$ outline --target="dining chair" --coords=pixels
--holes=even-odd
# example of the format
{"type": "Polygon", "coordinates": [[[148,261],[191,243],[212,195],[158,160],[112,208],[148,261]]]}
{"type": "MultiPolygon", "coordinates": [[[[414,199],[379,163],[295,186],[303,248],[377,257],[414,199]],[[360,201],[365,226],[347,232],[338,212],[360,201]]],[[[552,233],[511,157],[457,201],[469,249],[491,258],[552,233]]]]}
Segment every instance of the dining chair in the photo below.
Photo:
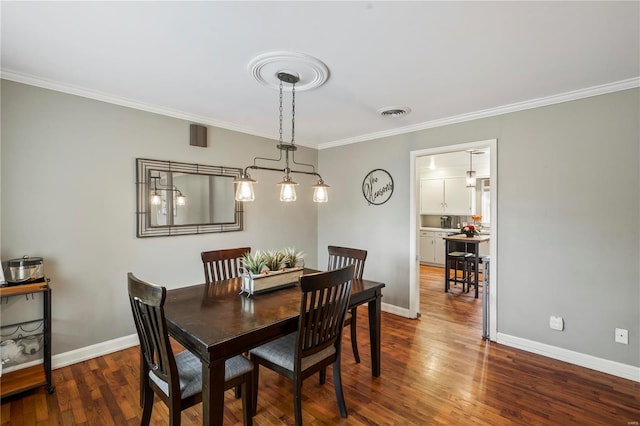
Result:
{"type": "MultiPolygon", "coordinates": [[[[334,246],[328,246],[329,259],[328,264],[328,270],[337,269],[349,265],[354,265],[354,273],[353,278],[358,279],[362,279],[363,272],[368,251],[359,249],[334,246]]],[[[352,349],[356,363],[360,363],[360,358],[357,343],[357,326],[356,322],[357,316],[357,307],[353,307],[348,313],[345,320],[345,326],[350,325],[350,332],[352,349]]],[[[324,378],[321,374],[321,383],[324,383],[324,378]]]]}
{"type": "Polygon", "coordinates": [[[298,426],[302,425],[302,386],[303,380],[333,364],[333,377],[336,396],[341,416],[346,419],[347,413],[341,378],[340,356],[343,325],[350,297],[354,266],[350,265],[340,269],[301,276],[299,281],[302,294],[298,330],[285,336],[250,350],[250,357],[254,364],[253,385],[254,399],[251,405],[253,410],[257,410],[257,394],[259,374],[259,366],[263,365],[291,380],[293,384],[295,423],[298,426]]]}
{"type": "Polygon", "coordinates": [[[250,247],[243,247],[241,248],[225,249],[200,252],[204,268],[205,280],[208,283],[234,278],[241,276],[240,268],[242,264],[241,258],[248,252],[252,252],[250,247]]]}
{"type": "MultiPolygon", "coordinates": [[[[215,282],[229,279],[239,277],[241,274],[240,268],[242,267],[242,257],[247,253],[251,252],[251,247],[242,247],[240,248],[225,249],[206,251],[201,252],[201,258],[203,263],[205,279],[206,284],[211,284],[215,282]]],[[[235,391],[236,398],[241,398],[241,388],[237,387],[235,391]]]]}
{"type": "MultiPolygon", "coordinates": [[[[155,394],[169,407],[169,424],[173,426],[181,424],[181,411],[202,402],[202,363],[194,354],[187,350],[174,355],[170,342],[164,311],[164,305],[166,297],[166,288],[143,281],[128,272],[128,293],[138,336],[140,341],[141,357],[140,379],[141,393],[141,403],[143,410],[141,425],[149,425],[155,394]]],[[[220,385],[227,389],[238,386],[242,386],[242,400],[244,425],[252,425],[253,411],[251,404],[255,398],[252,379],[253,365],[249,360],[241,356],[235,356],[225,362],[225,383],[220,385]]]]}

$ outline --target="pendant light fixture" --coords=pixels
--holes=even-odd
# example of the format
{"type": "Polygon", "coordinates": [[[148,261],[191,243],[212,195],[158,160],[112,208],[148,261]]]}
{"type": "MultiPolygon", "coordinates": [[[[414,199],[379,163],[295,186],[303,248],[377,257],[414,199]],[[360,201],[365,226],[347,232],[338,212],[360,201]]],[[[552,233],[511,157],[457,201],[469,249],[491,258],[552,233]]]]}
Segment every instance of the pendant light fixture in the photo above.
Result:
{"type": "Polygon", "coordinates": [[[469,169],[466,173],[466,187],[469,188],[475,188],[476,186],[476,173],[473,169],[472,160],[474,153],[472,149],[469,153],[470,157],[470,165],[469,169]]]}
{"type": "Polygon", "coordinates": [[[279,81],[279,141],[277,147],[279,154],[279,158],[272,158],[254,157],[253,164],[245,168],[240,178],[233,182],[237,184],[235,201],[255,201],[255,195],[253,185],[258,182],[249,175],[248,170],[269,170],[283,173],[284,175],[281,181],[276,184],[280,186],[280,202],[292,202],[297,200],[296,189],[297,183],[289,176],[293,173],[312,175],[318,178],[317,183],[312,186],[314,190],[313,197],[313,202],[322,203],[328,201],[327,189],[329,185],[325,184],[320,174],[316,172],[315,168],[312,164],[299,163],[295,161],[295,152],[297,148],[295,141],[295,104],[296,84],[301,80],[295,72],[289,71],[279,71],[276,75],[279,81]],[[283,142],[283,92],[284,84],[290,84],[292,97],[291,142],[283,142]],[[281,162],[284,156],[284,168],[259,166],[257,160],[264,161],[281,162]],[[294,166],[305,166],[309,170],[295,170],[290,168],[290,159],[294,166]]]}
{"type": "Polygon", "coordinates": [[[176,201],[177,206],[186,206],[186,198],[176,186],[159,184],[157,181],[161,179],[160,175],[156,176],[150,176],[153,181],[153,188],[151,194],[151,201],[150,199],[152,205],[160,205],[162,202],[162,198],[159,191],[164,191],[177,192],[176,201]]]}

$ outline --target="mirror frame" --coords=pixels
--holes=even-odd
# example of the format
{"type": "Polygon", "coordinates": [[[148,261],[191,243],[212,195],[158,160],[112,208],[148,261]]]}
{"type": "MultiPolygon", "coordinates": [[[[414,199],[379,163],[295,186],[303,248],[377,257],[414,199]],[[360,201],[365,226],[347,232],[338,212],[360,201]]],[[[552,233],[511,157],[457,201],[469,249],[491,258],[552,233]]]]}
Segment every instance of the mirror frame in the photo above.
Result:
{"type": "Polygon", "coordinates": [[[151,226],[150,185],[150,177],[151,171],[158,172],[177,172],[204,175],[212,175],[229,177],[235,180],[241,177],[242,172],[241,168],[213,166],[199,164],[137,158],[136,160],[137,236],[139,238],[161,236],[169,236],[243,231],[243,203],[234,200],[235,213],[233,222],[177,225],[167,225],[151,226]]]}

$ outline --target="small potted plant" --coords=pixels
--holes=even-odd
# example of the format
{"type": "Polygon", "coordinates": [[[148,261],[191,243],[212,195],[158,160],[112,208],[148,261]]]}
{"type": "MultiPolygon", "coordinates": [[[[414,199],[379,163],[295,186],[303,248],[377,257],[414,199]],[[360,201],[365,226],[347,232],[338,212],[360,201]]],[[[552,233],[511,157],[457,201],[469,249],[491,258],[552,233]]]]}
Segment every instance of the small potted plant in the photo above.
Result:
{"type": "Polygon", "coordinates": [[[285,263],[287,268],[293,268],[299,266],[304,266],[304,258],[306,255],[300,251],[296,252],[295,247],[288,247],[283,250],[285,257],[285,263]],[[298,264],[302,262],[302,265],[298,264]]]}
{"type": "Polygon", "coordinates": [[[284,270],[286,266],[286,256],[283,251],[277,250],[269,250],[264,253],[264,257],[265,263],[267,267],[270,271],[275,271],[284,270]]]}
{"type": "Polygon", "coordinates": [[[242,266],[246,272],[252,274],[257,275],[268,272],[264,254],[257,250],[254,256],[249,252],[245,253],[245,254],[242,258],[242,266]]]}

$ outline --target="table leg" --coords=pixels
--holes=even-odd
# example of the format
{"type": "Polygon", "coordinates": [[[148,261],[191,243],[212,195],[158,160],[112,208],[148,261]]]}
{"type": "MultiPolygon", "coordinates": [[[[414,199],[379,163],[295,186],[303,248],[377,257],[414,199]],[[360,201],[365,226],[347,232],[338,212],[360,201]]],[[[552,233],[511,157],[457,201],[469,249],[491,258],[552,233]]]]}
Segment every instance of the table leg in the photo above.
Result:
{"type": "Polygon", "coordinates": [[[371,362],[372,374],[375,378],[380,376],[381,367],[381,295],[379,292],[375,299],[370,301],[368,304],[369,326],[371,351],[371,362]]]}
{"type": "Polygon", "coordinates": [[[477,300],[478,296],[479,276],[479,247],[480,246],[476,245],[475,262],[475,272],[474,276],[475,288],[475,297],[477,300]]]}
{"type": "Polygon", "coordinates": [[[203,425],[223,426],[224,404],[224,391],[225,369],[225,363],[223,359],[222,361],[216,361],[210,364],[202,362],[202,397],[203,425]]]}
{"type": "Polygon", "coordinates": [[[449,245],[450,243],[449,241],[445,241],[445,290],[444,288],[445,293],[447,293],[449,289],[449,284],[450,266],[449,255],[450,249],[449,245]]]}

